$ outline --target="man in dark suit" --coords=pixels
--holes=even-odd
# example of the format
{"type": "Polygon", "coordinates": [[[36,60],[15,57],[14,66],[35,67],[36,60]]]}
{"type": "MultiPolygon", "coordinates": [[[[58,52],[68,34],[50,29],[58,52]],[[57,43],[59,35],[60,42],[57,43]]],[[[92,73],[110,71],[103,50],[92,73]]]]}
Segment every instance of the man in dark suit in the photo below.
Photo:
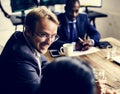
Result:
{"type": "Polygon", "coordinates": [[[66,0],[65,13],[62,13],[58,15],[58,18],[60,22],[60,25],[58,29],[58,35],[60,36],[59,40],[52,44],[53,45],[49,48],[52,49],[58,49],[65,43],[69,43],[76,42],[76,46],[78,47],[78,50],[85,50],[89,48],[91,46],[96,46],[98,43],[100,38],[100,34],[99,33],[90,23],[86,14],[79,14],[80,2],[79,0],[66,0]],[[72,34],[71,27],[73,26],[69,25],[72,23],[74,26],[73,25],[74,29],[72,34]],[[79,41],[78,42],[78,37],[81,40],[79,41]],[[79,47],[80,46],[82,47],[79,47]]]}
{"type": "Polygon", "coordinates": [[[1,54],[0,59],[0,76],[1,74],[0,81],[0,94],[35,94],[40,84],[41,74],[42,76],[42,70],[48,62],[46,58],[42,55],[47,51],[49,46],[58,38],[57,34],[57,30],[59,22],[58,21],[56,16],[50,11],[45,7],[39,7],[41,8],[36,8],[29,13],[27,14],[25,22],[25,31],[21,32],[17,32],[17,31],[12,35],[6,44],[1,54]]]}

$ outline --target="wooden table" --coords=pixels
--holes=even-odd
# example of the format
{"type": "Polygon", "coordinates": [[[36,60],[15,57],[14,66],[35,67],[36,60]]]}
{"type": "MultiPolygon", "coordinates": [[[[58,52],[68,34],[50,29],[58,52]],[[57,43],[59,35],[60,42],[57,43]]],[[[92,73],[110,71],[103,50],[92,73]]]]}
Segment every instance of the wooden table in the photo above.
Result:
{"type": "MultiPolygon", "coordinates": [[[[108,84],[112,85],[113,87],[119,91],[120,94],[120,65],[117,64],[112,61],[107,59],[106,56],[107,49],[99,49],[101,50],[95,53],[89,54],[88,55],[76,56],[76,57],[86,61],[89,62],[90,66],[93,68],[97,69],[101,69],[105,71],[105,75],[107,79],[108,84]]],[[[116,46],[117,48],[117,53],[115,54],[120,55],[120,41],[114,38],[110,37],[108,38],[101,39],[101,41],[107,41],[111,43],[113,47],[116,46]]],[[[46,57],[51,61],[55,59],[51,57],[48,51],[46,54],[46,57]]]]}

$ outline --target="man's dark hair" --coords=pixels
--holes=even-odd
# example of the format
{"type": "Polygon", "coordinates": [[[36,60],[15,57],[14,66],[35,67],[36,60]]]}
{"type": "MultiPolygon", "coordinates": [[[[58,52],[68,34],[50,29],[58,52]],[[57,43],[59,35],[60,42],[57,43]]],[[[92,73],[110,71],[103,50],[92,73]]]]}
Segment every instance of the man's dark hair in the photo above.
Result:
{"type": "Polygon", "coordinates": [[[43,72],[43,76],[41,81],[40,92],[39,94],[94,94],[94,88],[95,90],[94,86],[95,86],[94,80],[94,76],[91,68],[87,63],[76,58],[66,57],[61,57],[59,58],[58,58],[47,66],[43,72]]]}
{"type": "Polygon", "coordinates": [[[81,2],[78,0],[66,0],[66,7],[70,7],[74,5],[73,4],[76,2],[80,2],[79,3],[81,2]]]}

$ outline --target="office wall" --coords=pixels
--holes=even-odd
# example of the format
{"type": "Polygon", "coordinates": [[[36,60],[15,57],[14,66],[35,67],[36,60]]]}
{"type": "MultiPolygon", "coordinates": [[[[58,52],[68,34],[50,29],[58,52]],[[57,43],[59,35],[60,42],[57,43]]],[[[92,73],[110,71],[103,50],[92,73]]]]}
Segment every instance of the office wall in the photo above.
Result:
{"type": "Polygon", "coordinates": [[[120,40],[120,0],[103,0],[103,4],[102,8],[95,8],[97,9],[90,8],[92,9],[96,11],[98,11],[106,14],[109,16],[106,18],[102,18],[96,19],[96,24],[97,28],[101,34],[102,37],[114,37],[120,40]]]}

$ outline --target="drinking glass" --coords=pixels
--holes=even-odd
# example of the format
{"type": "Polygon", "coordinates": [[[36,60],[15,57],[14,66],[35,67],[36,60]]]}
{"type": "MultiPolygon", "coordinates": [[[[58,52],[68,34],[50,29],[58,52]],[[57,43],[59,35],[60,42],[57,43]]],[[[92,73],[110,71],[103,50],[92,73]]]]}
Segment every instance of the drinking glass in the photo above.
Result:
{"type": "Polygon", "coordinates": [[[101,69],[97,69],[93,68],[94,75],[96,80],[97,81],[95,82],[100,81],[101,84],[105,86],[104,87],[102,91],[104,93],[102,94],[106,94],[106,87],[105,83],[107,83],[107,81],[105,75],[105,71],[101,69]]]}
{"type": "Polygon", "coordinates": [[[114,46],[111,48],[107,47],[106,52],[106,56],[108,60],[112,60],[112,58],[116,56],[117,48],[118,47],[114,46]]]}

